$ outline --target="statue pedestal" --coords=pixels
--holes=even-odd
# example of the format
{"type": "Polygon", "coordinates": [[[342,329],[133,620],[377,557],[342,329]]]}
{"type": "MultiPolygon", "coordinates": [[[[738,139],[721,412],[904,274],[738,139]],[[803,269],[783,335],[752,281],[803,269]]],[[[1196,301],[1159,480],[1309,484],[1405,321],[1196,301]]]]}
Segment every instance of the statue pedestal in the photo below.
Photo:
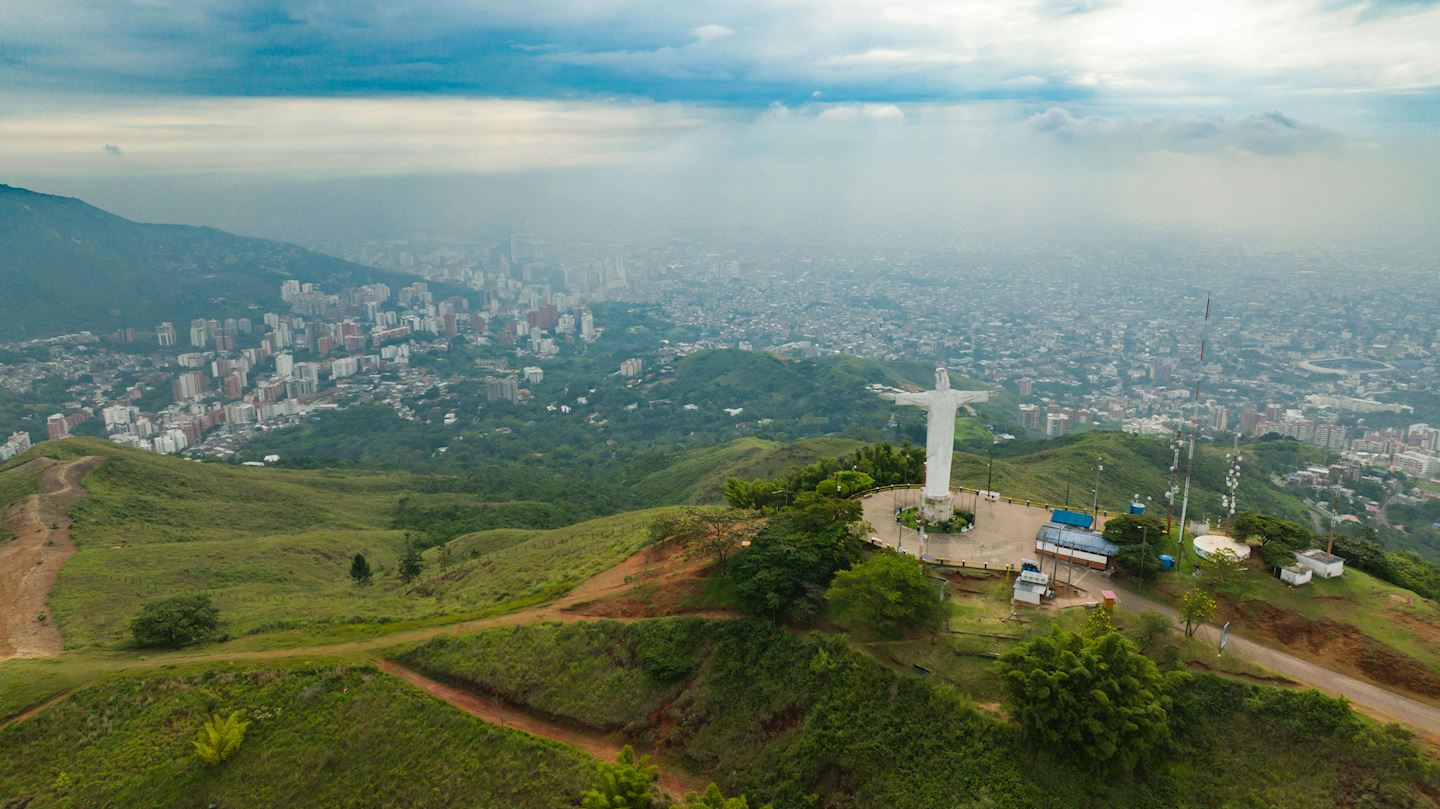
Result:
{"type": "Polygon", "coordinates": [[[949,521],[954,515],[953,494],[947,493],[942,496],[923,495],[921,510],[926,522],[933,523],[941,523],[949,521]]]}

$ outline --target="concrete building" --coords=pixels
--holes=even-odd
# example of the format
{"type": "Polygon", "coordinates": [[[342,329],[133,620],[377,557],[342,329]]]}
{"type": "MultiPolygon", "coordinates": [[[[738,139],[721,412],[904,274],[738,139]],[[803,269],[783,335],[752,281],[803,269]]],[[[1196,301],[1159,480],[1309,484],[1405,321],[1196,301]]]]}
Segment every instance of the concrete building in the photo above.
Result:
{"type": "Polygon", "coordinates": [[[620,366],[619,373],[622,377],[638,377],[643,371],[643,361],[638,358],[630,358],[623,361],[620,366]]]}
{"type": "Polygon", "coordinates": [[[156,328],[156,334],[157,344],[163,348],[175,347],[177,343],[177,334],[173,323],[169,322],[163,322],[156,328]]]}
{"type": "Polygon", "coordinates": [[[509,378],[492,378],[485,379],[485,385],[487,400],[491,401],[504,400],[516,405],[519,400],[519,392],[517,380],[509,378]]]}
{"type": "Polygon", "coordinates": [[[69,428],[65,418],[62,414],[57,413],[47,417],[47,434],[49,440],[57,440],[69,436],[69,428]]]}
{"type": "Polygon", "coordinates": [[[1317,548],[1312,548],[1301,551],[1295,551],[1296,563],[1308,569],[1323,578],[1327,579],[1343,576],[1345,559],[1317,548]]]}

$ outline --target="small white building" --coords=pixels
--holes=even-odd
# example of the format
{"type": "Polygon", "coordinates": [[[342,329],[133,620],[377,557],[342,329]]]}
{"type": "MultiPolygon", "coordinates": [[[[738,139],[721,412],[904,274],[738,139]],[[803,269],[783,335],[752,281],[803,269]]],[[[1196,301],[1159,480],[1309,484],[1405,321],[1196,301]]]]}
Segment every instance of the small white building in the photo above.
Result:
{"type": "Polygon", "coordinates": [[[1039,606],[1049,591],[1048,584],[1049,576],[1043,573],[1029,570],[1022,570],[1014,582],[1012,603],[1024,603],[1039,606]]]}
{"type": "Polygon", "coordinates": [[[1307,584],[1311,581],[1313,572],[1310,568],[1297,564],[1284,566],[1279,569],[1279,577],[1283,582],[1292,586],[1299,586],[1307,584]]]}
{"type": "Polygon", "coordinates": [[[1345,559],[1317,548],[1312,548],[1301,551],[1296,551],[1295,555],[1297,563],[1311,570],[1315,574],[1327,579],[1343,576],[1345,559]]]}

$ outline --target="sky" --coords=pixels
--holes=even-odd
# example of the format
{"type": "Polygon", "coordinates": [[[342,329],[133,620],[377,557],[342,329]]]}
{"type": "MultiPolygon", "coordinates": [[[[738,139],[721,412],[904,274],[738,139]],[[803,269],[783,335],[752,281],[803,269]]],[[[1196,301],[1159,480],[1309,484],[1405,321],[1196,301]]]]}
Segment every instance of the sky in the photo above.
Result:
{"type": "Polygon", "coordinates": [[[0,0],[0,181],[81,197],[137,219],[210,224],[251,233],[299,239],[499,226],[543,229],[657,223],[878,231],[908,224],[1025,230],[1137,226],[1262,237],[1403,239],[1440,227],[1440,2],[1105,0],[728,0],[721,2],[406,0],[0,0]]]}

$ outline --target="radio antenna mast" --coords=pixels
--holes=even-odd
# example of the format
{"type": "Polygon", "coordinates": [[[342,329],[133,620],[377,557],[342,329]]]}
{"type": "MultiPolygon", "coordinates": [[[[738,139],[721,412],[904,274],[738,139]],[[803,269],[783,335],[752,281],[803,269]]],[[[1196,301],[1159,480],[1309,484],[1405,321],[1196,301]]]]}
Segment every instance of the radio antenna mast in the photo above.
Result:
{"type": "Polygon", "coordinates": [[[1182,501],[1180,519],[1179,547],[1180,557],[1177,561],[1177,573],[1179,572],[1186,557],[1184,536],[1186,528],[1190,487],[1193,473],[1196,437],[1198,430],[1198,410],[1211,309],[1211,295],[1207,293],[1199,352],[1199,364],[1197,368],[1192,403],[1189,435],[1187,442],[1187,464],[1182,493],[1182,501]]]}

